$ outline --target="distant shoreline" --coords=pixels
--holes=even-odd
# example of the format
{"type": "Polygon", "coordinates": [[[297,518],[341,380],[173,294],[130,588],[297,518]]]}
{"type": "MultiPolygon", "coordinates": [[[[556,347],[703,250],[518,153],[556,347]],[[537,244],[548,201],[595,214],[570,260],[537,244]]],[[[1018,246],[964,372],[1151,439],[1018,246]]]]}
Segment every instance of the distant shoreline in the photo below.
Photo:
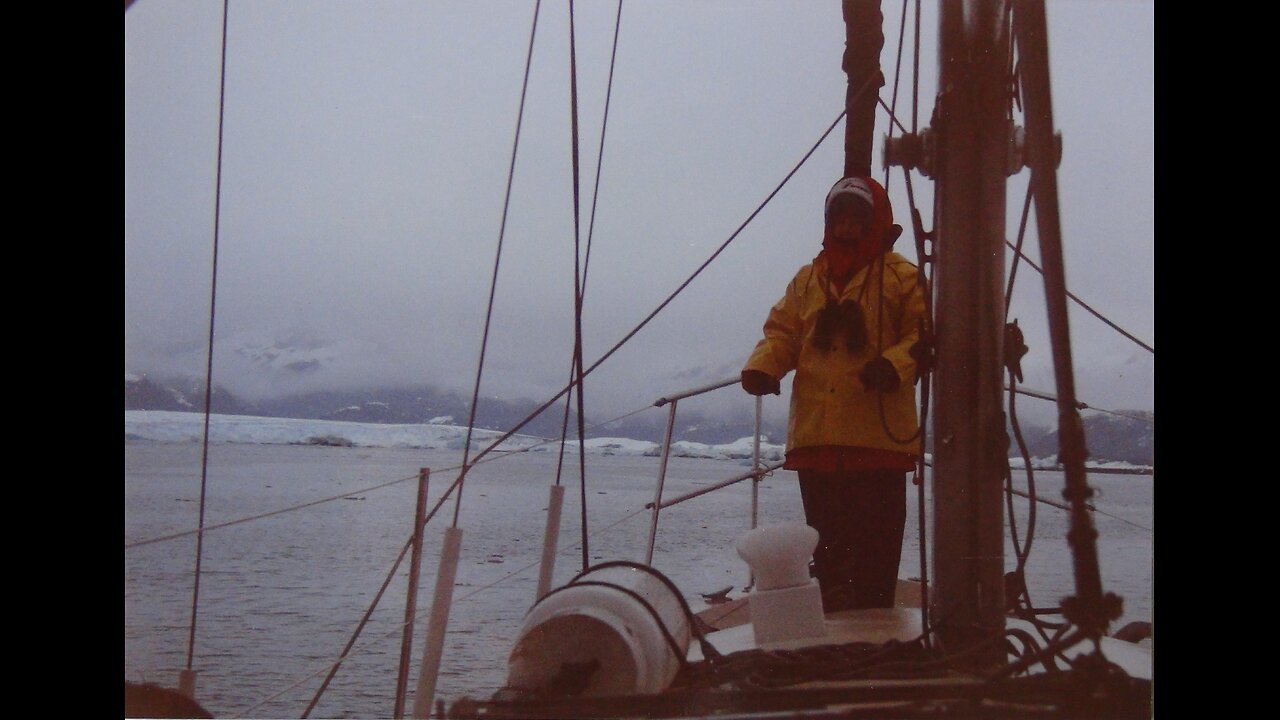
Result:
{"type": "MultiPolygon", "coordinates": [[[[461,449],[466,433],[466,427],[442,424],[386,424],[211,414],[210,419],[210,443],[225,443],[335,446],[342,447],[400,447],[424,449],[461,449]]],[[[201,442],[204,430],[204,417],[201,413],[125,410],[125,442],[201,442]]],[[[741,438],[731,443],[711,444],[682,441],[672,442],[672,456],[742,461],[752,457],[752,438],[741,438]]],[[[622,438],[588,438],[586,445],[587,454],[607,454],[657,456],[661,450],[659,443],[622,438]]],[[[535,436],[515,435],[508,438],[498,452],[552,451],[556,442],[535,436]]],[[[1154,467],[1113,461],[1101,461],[1094,465],[1086,465],[1086,472],[1097,474],[1154,475],[1154,467]]],[[[765,441],[760,446],[762,460],[777,461],[783,458],[786,446],[765,441]]],[[[1046,459],[1032,458],[1031,469],[1049,472],[1064,472],[1063,467],[1046,459]]],[[[474,436],[478,443],[489,442],[502,434],[494,430],[477,429],[474,436]]],[[[1025,466],[1019,456],[1010,459],[1013,472],[1022,471],[1025,466]]],[[[574,453],[578,442],[569,441],[566,446],[574,453]]],[[[926,465],[931,463],[927,452],[926,465]]]]}
{"type": "MultiPolygon", "coordinates": [[[[1090,467],[1086,465],[1086,472],[1094,474],[1117,474],[1140,475],[1154,475],[1154,467],[1148,467],[1117,468],[1095,467],[1090,467]]],[[[1066,472],[1062,466],[1057,466],[1048,470],[1054,472],[1066,472]]]]}

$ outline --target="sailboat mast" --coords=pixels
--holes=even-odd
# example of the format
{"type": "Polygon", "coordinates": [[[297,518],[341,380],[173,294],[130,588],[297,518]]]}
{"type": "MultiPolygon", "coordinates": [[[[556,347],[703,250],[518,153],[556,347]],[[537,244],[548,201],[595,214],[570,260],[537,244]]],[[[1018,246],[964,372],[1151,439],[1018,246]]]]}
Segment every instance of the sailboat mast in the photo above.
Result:
{"type": "MultiPolygon", "coordinates": [[[[937,204],[937,322],[937,366],[934,377],[934,549],[930,615],[937,619],[939,637],[950,647],[966,647],[1004,631],[1003,482],[1007,456],[1007,439],[1002,402],[1004,309],[1003,300],[1007,160],[1011,123],[1006,69],[1011,43],[1006,2],[998,0],[966,0],[940,3],[940,92],[935,113],[937,204]]],[[[885,84],[878,60],[884,41],[880,0],[843,0],[842,7],[847,33],[843,67],[848,77],[844,175],[869,175],[878,89],[885,84]]],[[[994,645],[986,654],[969,655],[977,665],[1002,662],[1003,648],[994,645]]]]}
{"type": "MultiPolygon", "coordinates": [[[[1006,182],[1010,116],[1006,67],[1011,42],[1005,3],[995,0],[939,3],[939,90],[932,129],[936,136],[936,309],[937,360],[933,380],[933,505],[934,543],[931,615],[944,645],[957,649],[1004,631],[1004,558],[1002,487],[1008,444],[1002,405],[1004,244],[1006,208],[1006,182]]],[[[974,657],[975,664],[999,663],[1005,650],[994,645],[986,655],[974,657]]]]}
{"type": "Polygon", "coordinates": [[[884,85],[884,77],[880,65],[880,53],[884,44],[883,17],[880,0],[842,0],[842,11],[846,26],[846,46],[841,67],[847,75],[844,176],[870,176],[876,108],[879,88],[884,85]]]}

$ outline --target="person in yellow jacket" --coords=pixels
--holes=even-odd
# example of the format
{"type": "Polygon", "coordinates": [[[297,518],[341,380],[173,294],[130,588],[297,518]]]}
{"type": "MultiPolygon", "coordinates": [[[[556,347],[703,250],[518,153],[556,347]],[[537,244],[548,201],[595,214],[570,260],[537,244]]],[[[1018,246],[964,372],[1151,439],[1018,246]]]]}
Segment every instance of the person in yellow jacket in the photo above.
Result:
{"type": "Polygon", "coordinates": [[[920,450],[915,391],[917,372],[911,349],[919,337],[924,310],[923,292],[917,267],[890,248],[902,229],[894,223],[886,190],[871,177],[845,177],[837,182],[826,197],[823,248],[813,262],[801,268],[768,314],[763,335],[741,373],[741,386],[752,395],[779,394],[781,378],[794,369],[784,468],[797,471],[807,523],[820,532],[812,568],[821,588],[825,611],[893,606],[906,513],[906,473],[914,469],[920,450]]]}

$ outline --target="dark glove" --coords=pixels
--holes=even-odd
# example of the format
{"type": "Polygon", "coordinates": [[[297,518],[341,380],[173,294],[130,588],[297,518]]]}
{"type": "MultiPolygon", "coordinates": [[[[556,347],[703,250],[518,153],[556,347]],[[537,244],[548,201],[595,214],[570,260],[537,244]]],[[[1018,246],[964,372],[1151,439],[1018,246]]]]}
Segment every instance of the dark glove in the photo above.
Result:
{"type": "Polygon", "coordinates": [[[898,389],[900,381],[897,371],[890,361],[882,356],[878,356],[867,363],[859,374],[859,378],[866,389],[886,393],[898,389]]]}
{"type": "Polygon", "coordinates": [[[752,395],[759,396],[767,394],[780,394],[780,383],[778,379],[758,370],[746,369],[741,372],[741,384],[745,391],[752,395]]]}

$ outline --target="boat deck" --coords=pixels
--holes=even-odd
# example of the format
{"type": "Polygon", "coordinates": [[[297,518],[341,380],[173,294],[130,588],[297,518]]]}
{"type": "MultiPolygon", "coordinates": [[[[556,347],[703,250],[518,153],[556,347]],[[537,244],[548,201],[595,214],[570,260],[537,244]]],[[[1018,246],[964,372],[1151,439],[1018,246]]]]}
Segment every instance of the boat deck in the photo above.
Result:
{"type": "MultiPolygon", "coordinates": [[[[723,623],[719,629],[707,635],[708,640],[722,655],[759,649],[770,650],[797,650],[808,647],[854,643],[884,644],[890,641],[909,642],[922,635],[921,613],[918,608],[905,607],[845,611],[828,614],[825,619],[827,635],[768,644],[762,648],[755,642],[753,627],[749,623],[749,610],[745,598],[725,606],[723,610],[712,608],[718,615],[705,611],[700,615],[723,623]]],[[[1106,658],[1118,665],[1133,678],[1151,680],[1153,672],[1153,654],[1151,646],[1110,638],[1102,638],[1101,647],[1106,658]]],[[[1006,627],[1035,634],[1037,629],[1029,622],[1016,618],[1006,618],[1006,627]]],[[[1091,644],[1081,643],[1063,652],[1068,659],[1074,659],[1093,651],[1091,644]]],[[[702,648],[694,642],[690,647],[687,659],[690,663],[703,661],[702,648]]]]}

